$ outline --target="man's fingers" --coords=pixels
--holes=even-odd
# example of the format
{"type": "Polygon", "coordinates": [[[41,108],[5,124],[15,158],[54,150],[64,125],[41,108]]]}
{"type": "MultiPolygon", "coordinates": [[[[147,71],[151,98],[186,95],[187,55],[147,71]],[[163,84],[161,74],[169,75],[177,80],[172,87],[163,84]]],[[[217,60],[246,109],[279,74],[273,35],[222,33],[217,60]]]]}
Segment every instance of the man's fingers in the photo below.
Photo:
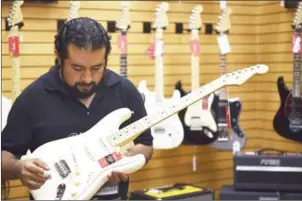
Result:
{"type": "Polygon", "coordinates": [[[109,174],[108,179],[110,183],[114,184],[118,184],[120,181],[120,180],[117,174],[115,173],[117,172],[111,172],[113,173],[109,174]]]}
{"type": "Polygon", "coordinates": [[[128,175],[125,174],[120,172],[117,172],[117,174],[119,177],[119,179],[125,182],[128,180],[128,175]]]}
{"type": "Polygon", "coordinates": [[[43,174],[45,170],[42,168],[33,163],[31,164],[25,166],[27,167],[25,167],[27,171],[33,174],[38,175],[43,175],[43,174]]]}
{"type": "Polygon", "coordinates": [[[38,182],[30,180],[28,180],[28,182],[26,183],[28,183],[27,187],[31,190],[36,190],[40,188],[44,183],[45,182],[38,182]]]}
{"type": "Polygon", "coordinates": [[[49,168],[46,163],[39,159],[34,159],[33,162],[35,164],[41,168],[43,168],[43,169],[48,171],[49,169],[49,168]]]}

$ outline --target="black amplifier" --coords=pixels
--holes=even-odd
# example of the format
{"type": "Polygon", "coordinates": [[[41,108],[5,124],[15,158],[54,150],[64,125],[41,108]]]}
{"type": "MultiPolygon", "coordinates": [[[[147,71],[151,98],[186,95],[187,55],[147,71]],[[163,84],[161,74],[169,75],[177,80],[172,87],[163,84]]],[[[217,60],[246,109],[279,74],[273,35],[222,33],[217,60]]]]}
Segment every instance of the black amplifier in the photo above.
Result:
{"type": "Polygon", "coordinates": [[[233,186],[229,185],[224,185],[220,190],[220,200],[263,200],[261,201],[267,200],[265,201],[272,200],[302,200],[302,193],[288,193],[273,191],[246,191],[248,190],[242,191],[236,191],[233,186]]]}
{"type": "Polygon", "coordinates": [[[263,149],[257,152],[247,152],[243,153],[237,152],[234,156],[234,185],[235,189],[240,190],[262,190],[285,191],[295,191],[302,192],[302,153],[286,153],[286,152],[274,149],[263,149]]]}

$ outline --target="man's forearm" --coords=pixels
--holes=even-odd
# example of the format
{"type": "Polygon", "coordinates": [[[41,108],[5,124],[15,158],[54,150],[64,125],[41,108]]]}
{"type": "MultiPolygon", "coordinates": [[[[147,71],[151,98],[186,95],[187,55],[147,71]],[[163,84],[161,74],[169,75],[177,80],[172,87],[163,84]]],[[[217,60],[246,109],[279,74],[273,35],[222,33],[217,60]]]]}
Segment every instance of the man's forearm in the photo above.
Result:
{"type": "Polygon", "coordinates": [[[151,146],[149,146],[141,144],[136,144],[136,145],[132,147],[132,148],[128,150],[128,154],[126,155],[130,155],[143,154],[145,156],[146,162],[146,163],[151,159],[153,152],[153,147],[151,146]]]}
{"type": "Polygon", "coordinates": [[[5,151],[3,151],[1,152],[2,158],[2,177],[6,180],[18,179],[20,174],[20,160],[15,157],[14,155],[9,152],[5,151]]]}

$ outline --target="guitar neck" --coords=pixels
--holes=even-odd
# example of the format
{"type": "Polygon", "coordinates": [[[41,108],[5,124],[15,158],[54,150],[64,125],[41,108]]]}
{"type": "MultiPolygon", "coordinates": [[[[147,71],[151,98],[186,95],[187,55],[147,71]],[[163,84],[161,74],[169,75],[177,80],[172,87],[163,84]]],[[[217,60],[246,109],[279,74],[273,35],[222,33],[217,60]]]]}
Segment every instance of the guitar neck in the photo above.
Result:
{"type": "MultiPolygon", "coordinates": [[[[199,56],[196,56],[196,55],[192,53],[191,58],[191,90],[195,90],[195,89],[199,88],[200,84],[200,80],[199,67],[200,60],[199,56]]],[[[197,29],[192,29],[191,34],[191,40],[197,40],[199,39],[198,34],[199,34],[199,30],[197,29]]]]}
{"type": "MultiPolygon", "coordinates": [[[[18,97],[21,92],[20,81],[20,61],[19,56],[13,56],[11,57],[12,73],[12,99],[13,101],[18,97]]],[[[9,36],[12,37],[19,37],[18,26],[14,26],[10,29],[9,36]]]]}
{"type": "MultiPolygon", "coordinates": [[[[220,54],[220,74],[223,75],[227,73],[226,60],[226,54],[220,54]]],[[[219,92],[219,96],[221,100],[227,100],[228,97],[227,92],[227,91],[226,87],[222,88],[221,88],[219,92]]]]}
{"type": "Polygon", "coordinates": [[[198,101],[207,95],[219,89],[224,86],[224,82],[222,78],[219,78],[211,82],[198,89],[193,91],[189,94],[179,99],[172,104],[168,105],[169,106],[163,107],[163,106],[155,108],[154,112],[125,127],[124,128],[109,135],[108,139],[117,139],[112,143],[122,146],[132,141],[143,132],[148,129],[176,113],[198,101]]]}
{"type": "MultiPolygon", "coordinates": [[[[301,73],[301,52],[299,52],[293,54],[294,59],[293,66],[293,89],[292,96],[297,98],[300,97],[300,91],[301,73]]],[[[302,30],[300,29],[296,29],[295,31],[295,35],[300,37],[300,40],[302,36],[301,35],[302,30]]],[[[298,42],[301,44],[301,41],[298,42]]]]}
{"type": "Polygon", "coordinates": [[[164,89],[163,91],[164,85],[164,81],[163,62],[163,58],[161,54],[156,53],[159,49],[162,49],[160,41],[162,41],[163,37],[163,29],[159,28],[156,29],[155,52],[156,56],[155,59],[155,88],[156,100],[157,102],[161,102],[163,100],[164,96],[164,89]]]}
{"type": "MultiPolygon", "coordinates": [[[[121,53],[120,58],[120,73],[122,76],[127,78],[128,77],[127,68],[127,54],[125,53],[121,53]]],[[[127,33],[125,31],[121,31],[121,35],[124,36],[126,36],[127,33]]]]}

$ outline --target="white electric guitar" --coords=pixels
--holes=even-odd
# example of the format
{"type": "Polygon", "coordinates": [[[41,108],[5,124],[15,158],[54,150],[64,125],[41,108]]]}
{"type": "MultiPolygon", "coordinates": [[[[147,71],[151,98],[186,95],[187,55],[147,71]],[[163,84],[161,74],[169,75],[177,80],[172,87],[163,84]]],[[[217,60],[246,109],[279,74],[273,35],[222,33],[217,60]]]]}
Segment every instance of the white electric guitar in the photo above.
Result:
{"type": "MultiPolygon", "coordinates": [[[[180,99],[180,95],[179,91],[175,90],[171,99],[165,99],[163,92],[164,85],[163,80],[163,55],[162,57],[163,49],[163,30],[168,24],[168,20],[166,14],[169,8],[169,4],[164,2],[159,5],[156,9],[156,18],[153,27],[156,31],[155,46],[155,58],[156,62],[155,67],[155,92],[151,92],[147,87],[147,82],[144,80],[139,83],[138,89],[144,98],[145,102],[145,106],[148,114],[158,107],[162,105],[170,105],[176,100],[180,99]]],[[[181,122],[177,114],[172,116],[166,120],[155,126],[151,128],[151,132],[154,139],[153,142],[153,149],[171,149],[180,146],[183,140],[184,136],[184,130],[181,122]]]]}
{"type": "Polygon", "coordinates": [[[224,75],[170,104],[166,106],[157,107],[146,116],[133,123],[119,130],[120,125],[125,121],[131,117],[131,111],[127,108],[117,109],[106,116],[86,132],[82,134],[46,143],[34,150],[32,154],[25,155],[25,158],[39,158],[45,162],[50,168],[49,172],[44,172],[44,176],[51,175],[51,179],[46,182],[40,189],[30,191],[35,200],[90,200],[93,196],[108,180],[107,175],[113,171],[119,171],[128,174],[135,172],[144,166],[145,162],[145,157],[141,154],[128,157],[122,155],[119,151],[122,146],[132,141],[136,138],[143,132],[170,117],[176,114],[176,113],[226,85],[240,85],[255,74],[262,74],[268,72],[268,66],[264,65],[256,65],[251,67],[240,70],[230,73],[224,75]]]}
{"type": "MultiPolygon", "coordinates": [[[[207,97],[188,107],[186,110],[179,112],[179,116],[183,124],[185,131],[185,139],[186,143],[191,144],[196,144],[200,145],[209,144],[215,141],[216,139],[213,134],[217,131],[217,126],[211,110],[214,99],[214,94],[212,94],[207,97]]],[[[200,66],[199,49],[199,32],[202,26],[202,21],[200,15],[204,8],[200,5],[194,7],[191,15],[189,19],[189,29],[191,32],[191,45],[190,43],[192,53],[191,58],[191,90],[195,90],[200,86],[199,71],[200,66]]],[[[175,89],[179,90],[182,97],[188,93],[183,89],[181,81],[177,81],[175,89]]]]}

